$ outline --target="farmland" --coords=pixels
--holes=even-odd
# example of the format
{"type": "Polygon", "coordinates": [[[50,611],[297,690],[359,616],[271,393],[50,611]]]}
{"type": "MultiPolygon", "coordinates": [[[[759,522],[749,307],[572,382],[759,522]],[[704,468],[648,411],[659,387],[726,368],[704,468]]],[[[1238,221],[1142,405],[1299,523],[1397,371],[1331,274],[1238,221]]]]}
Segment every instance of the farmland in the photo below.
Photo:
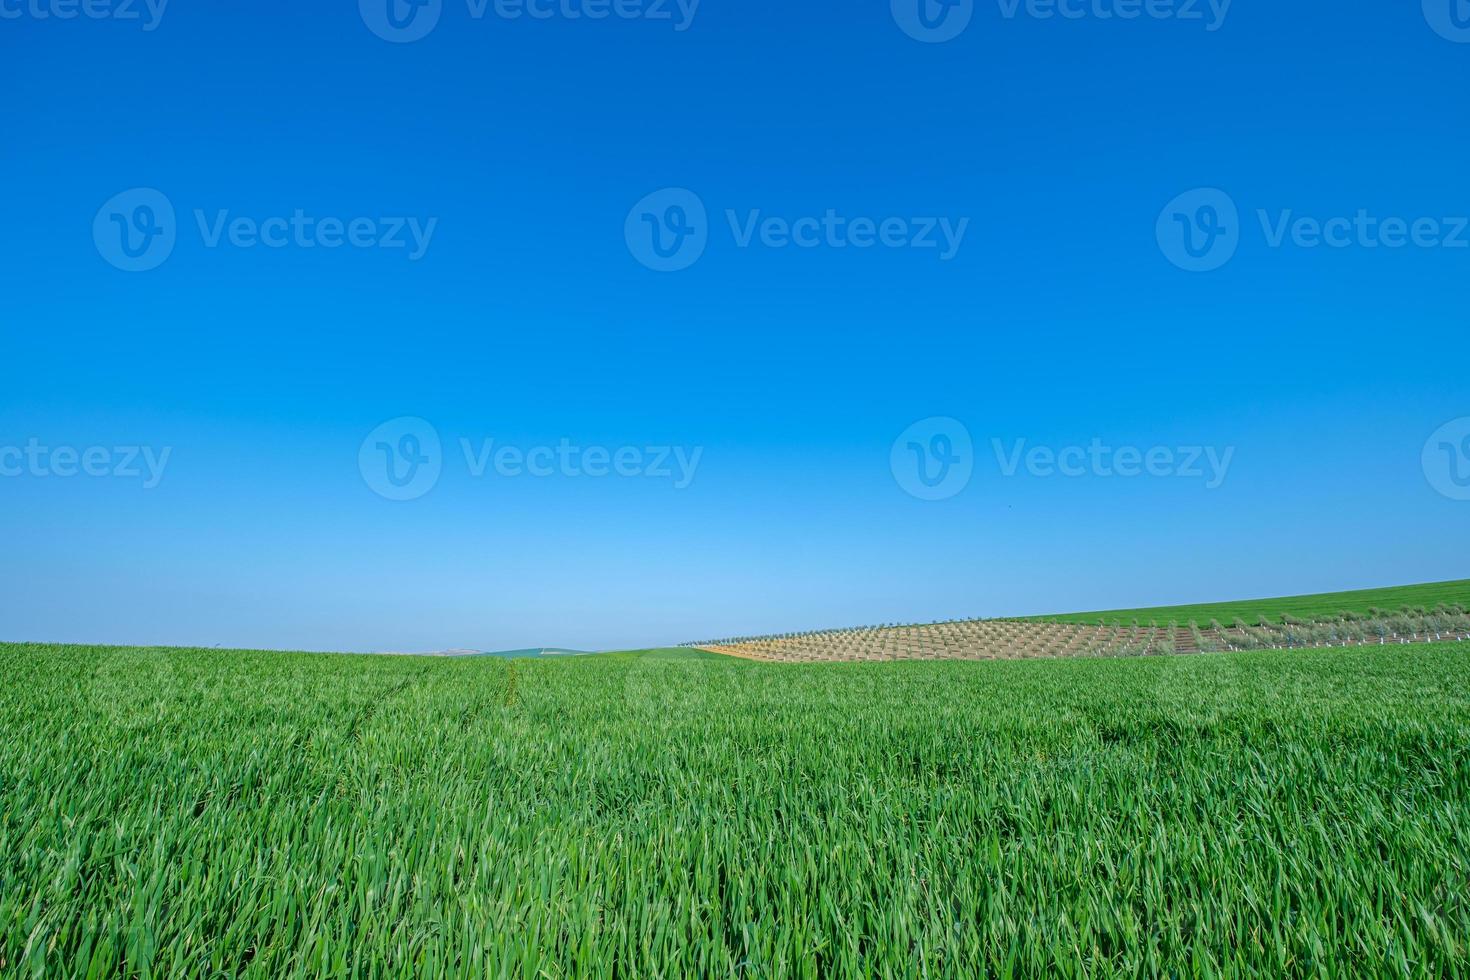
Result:
{"type": "Polygon", "coordinates": [[[689,646],[749,659],[791,663],[904,660],[987,659],[1157,655],[1261,649],[1300,649],[1470,640],[1470,582],[1460,581],[1396,588],[1251,601],[1019,619],[961,620],[924,624],[898,624],[700,641],[689,646]]]}
{"type": "Polygon", "coordinates": [[[1442,604],[1470,605],[1470,580],[1455,581],[1289,597],[1162,607],[1030,617],[1039,621],[1082,624],[1126,625],[1136,621],[1140,623],[1177,621],[1183,623],[1193,620],[1202,624],[1214,620],[1228,623],[1238,618],[1254,623],[1263,617],[1280,622],[1286,616],[1309,620],[1338,615],[1343,612],[1369,615],[1373,609],[1397,610],[1407,606],[1431,609],[1442,604]]]}
{"type": "Polygon", "coordinates": [[[754,977],[1056,975],[1465,975],[1470,960],[1470,642],[1149,658],[773,665],[677,650],[554,660],[464,660],[0,644],[0,976],[754,977]]]}

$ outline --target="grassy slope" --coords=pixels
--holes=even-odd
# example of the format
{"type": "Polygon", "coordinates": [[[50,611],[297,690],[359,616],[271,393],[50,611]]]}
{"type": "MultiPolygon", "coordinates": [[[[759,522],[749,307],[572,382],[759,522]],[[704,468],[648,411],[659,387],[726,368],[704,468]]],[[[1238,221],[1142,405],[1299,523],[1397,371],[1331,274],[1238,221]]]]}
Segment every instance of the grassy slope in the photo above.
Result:
{"type": "Polygon", "coordinates": [[[1470,643],[1400,649],[1085,661],[815,665],[779,668],[682,651],[536,662],[0,645],[0,975],[434,976],[439,975],[802,976],[1155,975],[1447,975],[1465,969],[1470,922],[1470,643]]]}
{"type": "Polygon", "coordinates": [[[1213,618],[1228,626],[1238,617],[1254,625],[1263,615],[1278,623],[1284,614],[1303,619],[1333,615],[1345,611],[1365,614],[1372,606],[1393,612],[1406,605],[1433,608],[1442,602],[1470,606],[1470,580],[1314,595],[1166,607],[1161,607],[1029,617],[1033,621],[1091,624],[1131,624],[1135,619],[1144,626],[1155,620],[1160,626],[1176,620],[1181,626],[1194,621],[1206,627],[1213,618]]]}
{"type": "Polygon", "coordinates": [[[619,651],[610,652],[620,656],[633,656],[642,658],[662,660],[714,660],[727,661],[735,659],[725,655],[705,650],[682,647],[670,647],[639,650],[619,651]]]}

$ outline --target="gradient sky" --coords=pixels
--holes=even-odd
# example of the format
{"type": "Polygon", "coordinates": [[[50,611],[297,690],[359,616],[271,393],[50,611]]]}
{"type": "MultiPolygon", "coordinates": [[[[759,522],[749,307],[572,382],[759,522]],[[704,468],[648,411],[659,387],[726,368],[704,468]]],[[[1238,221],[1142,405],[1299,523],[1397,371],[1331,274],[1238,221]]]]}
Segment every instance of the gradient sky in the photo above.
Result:
{"type": "Polygon", "coordinates": [[[1273,247],[1258,216],[1434,219],[1446,238],[1470,211],[1470,33],[1433,5],[1234,2],[1225,17],[1119,19],[1116,0],[1090,0],[1077,20],[981,0],[958,37],[928,44],[905,34],[903,0],[820,5],[702,0],[691,19],[569,17],[585,4],[560,0],[549,18],[512,18],[447,0],[425,38],[392,44],[372,33],[373,3],[169,3],[158,20],[137,0],[138,20],[51,17],[67,0],[0,0],[0,175],[8,192],[0,290],[0,469],[5,447],[101,447],[117,470],[116,446],[170,451],[162,477],[62,475],[27,461],[0,475],[0,639],[353,650],[652,645],[741,633],[1302,593],[1470,576],[1470,505],[1452,489],[1470,448],[1425,469],[1426,439],[1470,411],[1467,317],[1470,247],[1273,247]],[[472,475],[459,440],[516,446],[678,447],[702,451],[694,478],[472,475]],[[1226,478],[1004,475],[991,444],[1234,448],[1226,478]],[[740,246],[726,216],[824,217],[969,220],[959,249],[740,246]],[[427,249],[209,246],[195,219],[292,217],[436,221],[427,249]],[[705,253],[682,272],[647,269],[624,236],[635,202],[664,188],[687,188],[707,208],[705,253]],[[900,432],[931,416],[958,419],[972,439],[969,484],[941,501],[910,495],[890,462],[900,432]],[[358,452],[377,425],[403,416],[426,419],[442,441],[438,482],[416,500],[385,500],[358,452]],[[1198,188],[1219,188],[1238,209],[1231,260],[1212,272],[1184,271],[1157,232],[1170,200],[1198,188]],[[174,250],[152,271],[126,272],[107,261],[105,202],[133,188],[156,188],[175,210],[174,250]]]}

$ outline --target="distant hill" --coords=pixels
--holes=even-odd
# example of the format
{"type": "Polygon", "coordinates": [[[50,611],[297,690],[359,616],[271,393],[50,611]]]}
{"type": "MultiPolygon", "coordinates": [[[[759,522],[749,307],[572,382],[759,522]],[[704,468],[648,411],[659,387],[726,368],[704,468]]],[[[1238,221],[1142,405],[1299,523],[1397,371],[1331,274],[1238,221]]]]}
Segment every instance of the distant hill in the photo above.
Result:
{"type": "Polygon", "coordinates": [[[521,659],[543,657],[583,656],[593,655],[594,651],[582,651],[563,648],[528,648],[526,649],[482,652],[462,653],[456,654],[461,656],[484,657],[493,657],[509,659],[521,659]]]}

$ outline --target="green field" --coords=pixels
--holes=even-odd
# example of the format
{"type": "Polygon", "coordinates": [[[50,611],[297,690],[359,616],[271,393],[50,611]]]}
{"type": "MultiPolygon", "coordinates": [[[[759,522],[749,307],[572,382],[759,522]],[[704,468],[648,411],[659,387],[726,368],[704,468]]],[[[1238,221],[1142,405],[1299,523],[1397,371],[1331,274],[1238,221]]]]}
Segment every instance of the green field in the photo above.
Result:
{"type": "Polygon", "coordinates": [[[1470,643],[1401,648],[1088,661],[906,663],[783,667],[671,652],[541,662],[0,645],[0,975],[123,977],[948,977],[1065,975],[1466,976],[1470,965],[1470,643]]]}
{"type": "Polygon", "coordinates": [[[1214,619],[1229,626],[1237,617],[1253,625],[1263,617],[1279,624],[1285,614],[1304,620],[1333,617],[1343,612],[1366,614],[1372,607],[1395,612],[1406,606],[1433,609],[1442,603],[1470,608],[1470,580],[1458,581],[1281,598],[1026,617],[1030,620],[1082,624],[1129,625],[1136,621],[1144,626],[1154,622],[1162,626],[1174,621],[1183,626],[1193,621],[1205,627],[1214,619]]]}

